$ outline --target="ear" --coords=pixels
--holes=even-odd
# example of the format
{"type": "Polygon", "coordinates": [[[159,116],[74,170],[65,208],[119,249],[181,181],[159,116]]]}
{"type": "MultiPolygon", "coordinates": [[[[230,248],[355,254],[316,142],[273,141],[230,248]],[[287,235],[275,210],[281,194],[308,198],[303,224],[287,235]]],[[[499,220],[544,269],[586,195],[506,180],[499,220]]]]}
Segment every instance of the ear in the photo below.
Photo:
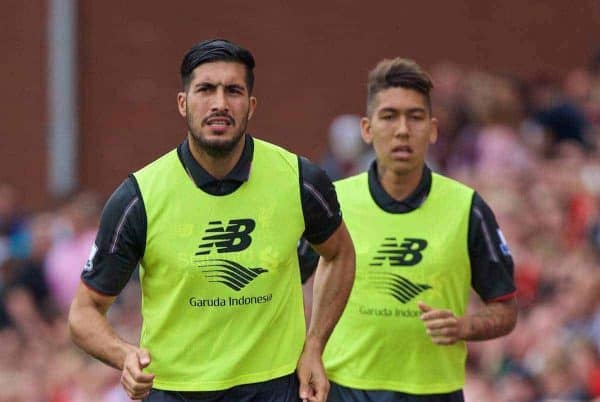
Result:
{"type": "Polygon", "coordinates": [[[371,126],[370,119],[367,117],[363,117],[360,122],[361,128],[361,135],[364,141],[368,144],[372,144],[373,140],[373,137],[371,131],[371,126]]]}
{"type": "Polygon", "coordinates": [[[431,144],[435,144],[437,140],[438,134],[438,120],[435,118],[431,118],[431,131],[429,137],[429,143],[431,144]]]}
{"type": "Polygon", "coordinates": [[[179,114],[184,118],[186,118],[187,114],[187,94],[184,92],[178,92],[177,97],[177,103],[179,114]]]}
{"type": "Polygon", "coordinates": [[[257,104],[257,98],[254,96],[250,96],[249,109],[248,115],[248,119],[249,121],[252,117],[256,108],[257,104]]]}

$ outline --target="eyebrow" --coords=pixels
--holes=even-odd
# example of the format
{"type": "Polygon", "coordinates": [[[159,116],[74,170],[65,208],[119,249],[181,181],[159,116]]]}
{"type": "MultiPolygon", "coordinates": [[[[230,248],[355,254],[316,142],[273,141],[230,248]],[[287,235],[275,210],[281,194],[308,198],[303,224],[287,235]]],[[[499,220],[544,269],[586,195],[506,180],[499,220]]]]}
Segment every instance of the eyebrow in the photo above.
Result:
{"type": "Polygon", "coordinates": [[[206,87],[215,88],[219,86],[222,86],[226,88],[232,88],[239,89],[244,91],[248,91],[245,85],[240,84],[236,83],[228,84],[219,83],[215,83],[208,81],[197,82],[193,87],[195,88],[206,87]]]}
{"type": "MultiPolygon", "coordinates": [[[[423,107],[414,107],[412,108],[406,109],[407,114],[408,113],[416,113],[418,112],[423,113],[427,113],[427,109],[423,107]]],[[[396,108],[392,107],[386,107],[377,111],[377,113],[398,113],[400,110],[396,108]]]]}
{"type": "Polygon", "coordinates": [[[217,83],[207,80],[206,81],[202,81],[195,84],[194,85],[195,87],[202,86],[212,86],[216,87],[217,86],[232,87],[236,87],[245,88],[245,85],[237,83],[235,83],[225,84],[221,82],[217,82],[217,83]]]}

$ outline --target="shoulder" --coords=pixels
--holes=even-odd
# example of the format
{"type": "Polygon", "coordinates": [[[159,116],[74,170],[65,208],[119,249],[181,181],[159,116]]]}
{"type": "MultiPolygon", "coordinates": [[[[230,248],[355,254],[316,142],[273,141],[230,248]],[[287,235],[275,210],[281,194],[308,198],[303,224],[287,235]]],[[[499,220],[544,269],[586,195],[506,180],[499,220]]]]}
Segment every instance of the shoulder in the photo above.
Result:
{"type": "Polygon", "coordinates": [[[165,164],[168,164],[179,160],[178,152],[178,148],[175,148],[164,154],[133,173],[136,177],[140,177],[153,172],[157,169],[163,168],[165,164]]]}
{"type": "Polygon", "coordinates": [[[367,172],[362,172],[362,173],[342,179],[335,181],[334,183],[336,187],[352,186],[361,183],[367,179],[367,172]]]}
{"type": "Polygon", "coordinates": [[[131,203],[136,201],[139,197],[139,190],[136,178],[132,175],[130,175],[120,184],[107,201],[104,207],[105,211],[121,211],[127,208],[131,203]]]}
{"type": "Polygon", "coordinates": [[[436,173],[432,173],[432,181],[430,193],[428,198],[443,201],[444,204],[457,206],[460,205],[464,207],[464,211],[466,212],[471,209],[473,195],[475,192],[472,188],[454,179],[436,173]]]}
{"type": "Polygon", "coordinates": [[[471,210],[471,214],[473,219],[494,224],[492,225],[497,226],[496,218],[492,209],[479,193],[474,192],[472,200],[471,210]]]}
{"type": "Polygon", "coordinates": [[[346,194],[352,195],[356,195],[363,191],[368,191],[368,172],[364,172],[359,174],[335,181],[334,184],[335,188],[338,193],[338,196],[342,197],[346,194]]]}
{"type": "Polygon", "coordinates": [[[438,173],[432,172],[432,176],[433,186],[443,186],[449,189],[455,190],[456,191],[460,191],[468,193],[472,195],[475,192],[472,188],[461,182],[447,176],[442,175],[438,173]]]}
{"type": "Polygon", "coordinates": [[[269,142],[252,137],[254,149],[254,154],[253,159],[260,158],[268,158],[270,162],[280,162],[279,165],[287,166],[289,169],[297,172],[299,168],[299,156],[283,147],[273,144],[269,142]]]}
{"type": "Polygon", "coordinates": [[[312,183],[316,183],[322,181],[326,181],[332,183],[326,172],[319,166],[307,158],[306,157],[298,156],[299,167],[301,172],[302,181],[312,183]]]}

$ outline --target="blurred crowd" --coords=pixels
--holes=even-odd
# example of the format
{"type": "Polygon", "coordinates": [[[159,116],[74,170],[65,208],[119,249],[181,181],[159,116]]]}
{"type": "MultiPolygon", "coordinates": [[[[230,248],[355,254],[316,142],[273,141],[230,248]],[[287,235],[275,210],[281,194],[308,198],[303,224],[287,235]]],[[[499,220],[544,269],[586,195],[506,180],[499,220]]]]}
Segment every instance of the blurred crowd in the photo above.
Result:
{"type": "MultiPolygon", "coordinates": [[[[102,202],[97,195],[86,192],[78,193],[54,210],[25,214],[20,209],[22,195],[17,194],[12,186],[0,183],[0,402],[123,402],[129,400],[119,384],[120,372],[90,358],[75,348],[69,337],[67,325],[68,308],[79,283],[79,277],[94,241],[102,202]]],[[[139,285],[134,281],[123,293],[110,313],[110,318],[124,338],[133,342],[137,340],[140,323],[139,306],[139,285]]]]}
{"type": "MultiPolygon", "coordinates": [[[[515,265],[520,315],[517,327],[508,338],[469,344],[468,377],[465,393],[468,402],[600,401],[600,157],[600,54],[587,66],[574,69],[563,77],[538,76],[525,80],[511,75],[468,69],[446,61],[430,68],[434,84],[433,110],[440,123],[439,143],[432,147],[427,161],[431,168],[471,185],[491,205],[510,246],[515,265]]],[[[103,200],[89,192],[78,193],[56,208],[32,213],[21,209],[23,195],[9,185],[0,183],[0,402],[123,402],[129,400],[119,386],[120,373],[86,356],[70,343],[65,317],[95,236],[103,200]]],[[[359,116],[345,115],[334,118],[329,131],[329,151],[320,162],[334,180],[367,169],[374,153],[360,141],[359,116]]],[[[136,343],[140,324],[138,282],[133,279],[109,313],[109,318],[123,338],[136,343]]],[[[478,309],[478,298],[473,296],[471,309],[478,309]]]]}

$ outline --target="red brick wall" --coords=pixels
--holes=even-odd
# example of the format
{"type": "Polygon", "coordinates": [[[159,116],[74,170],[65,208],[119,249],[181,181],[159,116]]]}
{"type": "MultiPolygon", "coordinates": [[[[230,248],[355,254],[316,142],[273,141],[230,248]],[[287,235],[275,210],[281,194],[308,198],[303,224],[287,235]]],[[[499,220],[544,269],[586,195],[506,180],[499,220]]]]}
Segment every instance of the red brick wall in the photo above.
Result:
{"type": "MultiPolygon", "coordinates": [[[[79,13],[80,47],[80,180],[82,185],[108,194],[125,176],[174,146],[184,137],[185,128],[176,110],[175,97],[179,88],[178,67],[183,54],[195,41],[218,36],[229,38],[249,48],[256,56],[256,93],[260,104],[249,131],[315,159],[325,150],[327,126],[335,115],[347,112],[360,113],[363,109],[366,73],[380,58],[399,55],[413,58],[426,66],[441,60],[450,60],[495,71],[508,71],[527,76],[540,71],[559,74],[586,63],[591,50],[600,43],[600,3],[592,0],[569,2],[557,0],[524,2],[514,1],[495,2],[478,0],[405,2],[388,0],[373,2],[343,0],[292,2],[278,0],[201,2],[197,1],[160,2],[135,0],[122,2],[81,0],[79,13]]],[[[16,167],[23,163],[23,149],[27,149],[28,179],[19,186],[31,196],[27,202],[40,207],[45,187],[45,19],[44,2],[5,0],[0,26],[0,41],[7,54],[0,66],[4,94],[0,162],[3,180],[17,180],[23,176],[16,167]]]]}
{"type": "Polygon", "coordinates": [[[17,0],[3,0],[0,10],[0,86],[0,182],[7,182],[15,185],[19,188],[22,202],[28,205],[41,205],[47,202],[45,189],[46,185],[46,140],[45,135],[47,110],[46,89],[46,15],[45,2],[40,0],[25,1],[17,0]]]}

